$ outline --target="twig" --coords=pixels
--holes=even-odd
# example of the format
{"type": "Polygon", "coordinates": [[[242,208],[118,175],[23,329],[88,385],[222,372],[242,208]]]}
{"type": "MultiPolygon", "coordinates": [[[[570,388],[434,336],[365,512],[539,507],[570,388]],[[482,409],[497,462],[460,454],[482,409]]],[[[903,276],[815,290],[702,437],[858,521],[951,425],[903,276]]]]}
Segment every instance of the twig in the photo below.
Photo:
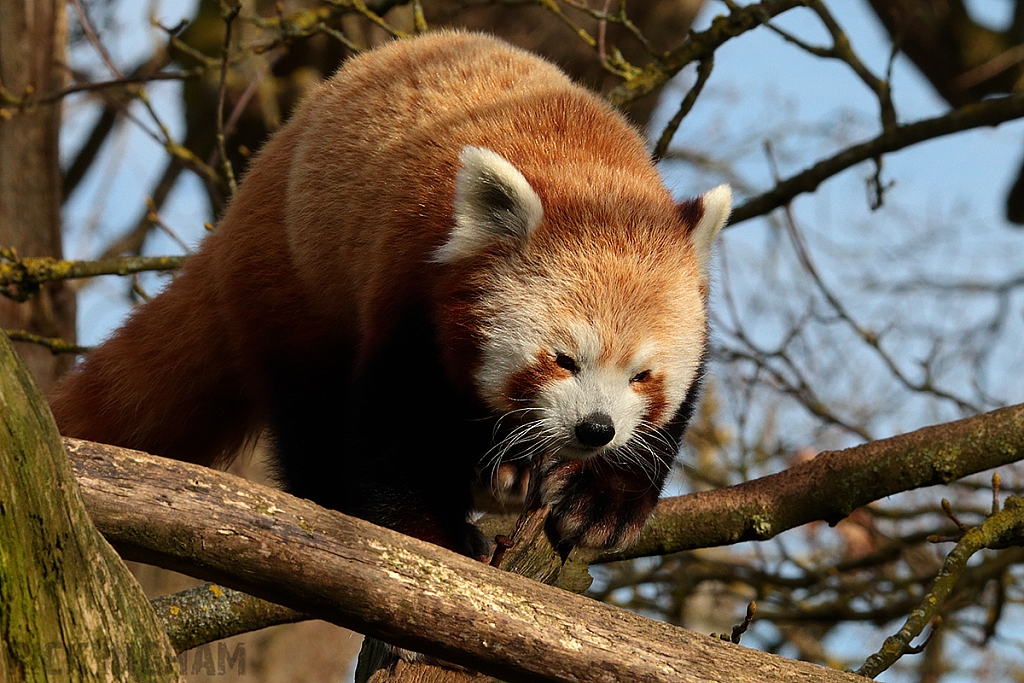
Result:
{"type": "Polygon", "coordinates": [[[775,26],[771,23],[766,23],[767,27],[789,42],[818,57],[835,59],[846,63],[869,89],[874,93],[879,102],[882,127],[886,129],[896,125],[897,118],[892,100],[889,82],[874,75],[853,51],[849,40],[842,28],[821,0],[806,0],[806,5],[815,12],[828,31],[833,41],[832,47],[824,48],[810,45],[793,35],[775,26]]]}
{"type": "Polygon", "coordinates": [[[190,253],[192,251],[188,244],[163,220],[159,213],[159,209],[152,197],[146,197],[145,201],[147,208],[146,219],[161,230],[186,253],[190,253]]]}
{"type": "Polygon", "coordinates": [[[95,31],[80,0],[70,0],[75,12],[79,23],[89,42],[101,57],[113,75],[119,80],[123,80],[124,76],[112,59],[110,55],[103,45],[95,31]]]}
{"type": "Polygon", "coordinates": [[[714,65],[714,55],[710,55],[698,64],[697,71],[697,80],[684,97],[676,113],[666,126],[658,140],[652,155],[653,161],[658,162],[663,158],[679,126],[684,118],[692,108],[710,75],[714,65]]]}
{"type": "Polygon", "coordinates": [[[858,163],[935,138],[984,126],[992,126],[1024,116],[1024,95],[1017,94],[962,106],[937,117],[897,126],[880,134],[872,140],[852,146],[779,183],[772,189],[748,200],[734,209],[730,217],[730,226],[769,212],[786,204],[798,195],[814,191],[823,181],[858,163]]]}
{"type": "Polygon", "coordinates": [[[911,612],[903,627],[894,635],[887,638],[880,651],[870,656],[856,673],[873,679],[890,667],[902,656],[914,650],[910,644],[939,613],[942,606],[951,593],[967,567],[967,563],[974,554],[983,549],[1003,547],[1024,542],[1024,499],[1012,497],[1007,499],[1002,511],[992,516],[980,526],[969,529],[946,559],[931,589],[921,602],[919,607],[911,612]]]}
{"type": "MultiPolygon", "coordinates": [[[[734,626],[730,635],[723,634],[717,635],[718,638],[735,644],[739,644],[742,636],[748,629],[756,612],[756,602],[751,601],[747,607],[744,619],[741,623],[734,626]]],[[[716,633],[711,635],[716,638],[716,633]]]]}
{"type": "Polygon", "coordinates": [[[941,501],[941,506],[948,519],[953,522],[960,532],[965,532],[968,527],[961,522],[953,510],[951,504],[948,499],[943,498],[941,501]]]}
{"type": "Polygon", "coordinates": [[[803,5],[802,0],[763,0],[762,2],[741,7],[733,7],[728,15],[716,17],[707,30],[691,34],[682,45],[662,58],[651,62],[634,74],[628,75],[625,81],[609,94],[608,98],[616,106],[624,106],[658,89],[691,62],[704,60],[726,41],[764,24],[773,17],[795,7],[803,5]]]}
{"type": "Polygon", "coordinates": [[[91,350],[89,347],[80,346],[71,342],[58,338],[46,337],[34,334],[25,330],[11,329],[7,329],[3,332],[13,341],[33,343],[48,348],[53,355],[66,354],[66,353],[77,354],[84,354],[91,350]]]}
{"type": "Polygon", "coordinates": [[[223,172],[230,195],[234,195],[237,186],[232,164],[226,152],[226,144],[224,128],[224,109],[226,94],[227,73],[229,68],[229,56],[231,44],[233,22],[237,17],[241,8],[240,4],[236,3],[224,11],[223,18],[225,25],[225,33],[218,91],[218,98],[216,118],[216,138],[223,172]]]}
{"type": "Polygon", "coordinates": [[[1000,504],[999,495],[1001,482],[1001,478],[998,471],[993,473],[992,478],[992,503],[991,514],[995,514],[1000,511],[1000,504]]]}
{"type": "Polygon", "coordinates": [[[394,37],[399,38],[408,37],[407,34],[393,27],[384,20],[380,13],[371,8],[362,0],[351,0],[351,4],[357,12],[384,30],[394,37]]]}
{"type": "Polygon", "coordinates": [[[37,104],[46,104],[54,102],[70,95],[82,92],[92,92],[128,86],[139,85],[153,81],[176,80],[188,80],[202,77],[203,71],[199,69],[152,73],[147,75],[129,76],[111,80],[84,82],[75,83],[59,91],[38,97],[25,99],[21,106],[28,107],[37,104]]]}
{"type": "MultiPolygon", "coordinates": [[[[785,224],[799,261],[831,308],[861,339],[882,361],[893,376],[906,388],[917,393],[927,393],[952,402],[963,411],[973,413],[981,412],[980,408],[963,399],[933,385],[928,374],[919,382],[914,381],[906,375],[891,356],[882,349],[880,335],[861,326],[847,310],[840,300],[824,282],[812,260],[789,203],[783,206],[786,218],[785,224]]],[[[779,174],[772,155],[770,142],[765,144],[773,174],[778,183],[779,174]]]]}

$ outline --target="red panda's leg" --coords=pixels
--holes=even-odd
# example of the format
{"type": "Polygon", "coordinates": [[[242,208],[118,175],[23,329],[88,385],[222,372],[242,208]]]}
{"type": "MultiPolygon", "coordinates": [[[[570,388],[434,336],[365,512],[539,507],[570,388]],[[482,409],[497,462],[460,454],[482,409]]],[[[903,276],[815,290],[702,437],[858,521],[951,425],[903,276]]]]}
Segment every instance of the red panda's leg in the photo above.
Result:
{"type": "Polygon", "coordinates": [[[252,429],[252,410],[232,363],[220,310],[209,279],[208,256],[202,252],[193,257],[164,293],[138,309],[114,336],[92,352],[55,389],[49,402],[62,435],[132,448],[172,458],[209,465],[234,453],[252,429]]]}
{"type": "Polygon", "coordinates": [[[287,368],[273,378],[271,422],[282,484],[291,492],[323,505],[443,546],[472,557],[486,556],[488,548],[482,536],[467,520],[472,505],[470,492],[476,463],[488,446],[492,424],[476,419],[480,414],[449,383],[439,363],[431,329],[426,321],[410,318],[356,371],[318,359],[293,360],[278,367],[287,368]]]}

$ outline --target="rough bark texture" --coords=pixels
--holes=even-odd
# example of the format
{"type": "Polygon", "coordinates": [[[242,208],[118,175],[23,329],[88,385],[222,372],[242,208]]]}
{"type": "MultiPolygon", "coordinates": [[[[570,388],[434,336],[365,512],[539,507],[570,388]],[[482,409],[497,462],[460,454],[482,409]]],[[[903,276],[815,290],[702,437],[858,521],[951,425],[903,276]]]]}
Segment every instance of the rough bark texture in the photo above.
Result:
{"type": "Polygon", "coordinates": [[[178,681],[179,677],[175,655],[143,593],[118,556],[91,524],[45,401],[4,335],[0,332],[0,681],[178,681]]]}
{"type": "MultiPolygon", "coordinates": [[[[61,219],[62,185],[58,154],[58,143],[61,109],[59,100],[51,104],[6,110],[7,117],[0,110],[0,246],[13,247],[20,255],[61,257],[61,219]]],[[[58,91],[63,87],[66,71],[63,61],[66,38],[63,0],[4,0],[0,14],[0,85],[13,96],[20,97],[32,92],[39,94],[58,91]]],[[[65,282],[45,284],[29,302],[19,303],[0,297],[0,328],[24,330],[45,337],[58,337],[71,342],[75,340],[75,294],[65,282]]],[[[71,355],[55,355],[42,346],[23,342],[17,347],[39,385],[44,391],[75,361],[71,355]]]]}
{"type": "Polygon", "coordinates": [[[175,651],[180,653],[211,642],[275,625],[293,623],[309,619],[306,615],[291,609],[213,584],[207,583],[175,594],[154,598],[151,603],[175,651]]]}
{"type": "Polygon", "coordinates": [[[445,550],[217,471],[120,449],[67,439],[66,445],[94,521],[125,555],[182,570],[366,633],[395,644],[484,672],[512,683],[519,681],[669,681],[676,683],[719,681],[859,681],[851,675],[743,648],[661,623],[496,569],[445,550]]]}
{"type": "Polygon", "coordinates": [[[605,560],[654,555],[752,540],[767,540],[791,528],[815,521],[838,522],[859,507],[899,492],[954,481],[963,477],[1024,459],[1024,404],[1023,404],[838,451],[824,452],[812,460],[779,473],[731,487],[661,500],[639,543],[624,554],[599,558],[605,560]]]}
{"type": "MultiPolygon", "coordinates": [[[[576,593],[584,593],[592,582],[586,563],[573,559],[565,561],[550,541],[550,537],[545,530],[551,508],[544,506],[527,511],[513,522],[501,515],[486,516],[480,523],[481,530],[499,541],[490,565],[546,584],[556,585],[576,593]]],[[[388,648],[375,639],[366,638],[361,651],[355,675],[355,683],[484,683],[495,679],[463,670],[453,670],[429,661],[401,661],[394,649],[388,648]]]]}

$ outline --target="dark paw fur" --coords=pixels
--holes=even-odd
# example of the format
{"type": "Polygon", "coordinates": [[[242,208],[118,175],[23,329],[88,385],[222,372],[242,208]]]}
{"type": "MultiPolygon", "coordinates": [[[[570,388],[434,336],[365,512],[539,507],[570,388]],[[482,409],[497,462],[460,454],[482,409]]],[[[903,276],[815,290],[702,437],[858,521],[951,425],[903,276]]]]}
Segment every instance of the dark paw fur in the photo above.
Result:
{"type": "Polygon", "coordinates": [[[532,467],[531,462],[525,458],[501,463],[495,467],[484,468],[479,473],[473,489],[474,510],[502,514],[519,513],[524,506],[529,487],[532,467]]]}
{"type": "Polygon", "coordinates": [[[614,467],[607,462],[574,460],[556,463],[544,470],[540,493],[542,502],[552,507],[549,523],[552,532],[560,545],[605,550],[620,550],[635,544],[660,494],[660,483],[652,483],[650,476],[614,467]]]}
{"type": "Polygon", "coordinates": [[[475,526],[467,523],[467,532],[464,539],[464,547],[457,549],[461,554],[481,562],[487,563],[493,555],[496,545],[494,541],[486,536],[475,526]]]}

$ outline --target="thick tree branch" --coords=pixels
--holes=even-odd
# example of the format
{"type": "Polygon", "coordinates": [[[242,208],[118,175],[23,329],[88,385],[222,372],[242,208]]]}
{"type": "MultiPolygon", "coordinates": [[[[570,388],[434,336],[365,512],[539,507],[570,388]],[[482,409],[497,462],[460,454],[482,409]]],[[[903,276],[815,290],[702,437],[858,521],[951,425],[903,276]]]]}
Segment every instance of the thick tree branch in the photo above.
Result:
{"type": "Polygon", "coordinates": [[[127,556],[205,577],[387,641],[498,676],[507,681],[669,681],[676,683],[707,681],[709,671],[728,681],[859,681],[851,675],[755,651],[696,634],[510,574],[422,542],[217,471],[130,451],[67,439],[66,444],[89,510],[97,526],[127,556]]]}
{"type": "Polygon", "coordinates": [[[0,680],[11,683],[52,681],[86,683],[126,680],[149,683],[172,683],[181,681],[173,650],[142,591],[119,557],[91,524],[44,399],[19,356],[0,331],[0,680]]]}
{"type": "Polygon", "coordinates": [[[769,539],[789,529],[815,521],[838,522],[859,507],[903,491],[955,481],[963,477],[1024,459],[1024,403],[962,420],[923,428],[911,433],[875,441],[841,451],[823,452],[812,460],[779,473],[731,487],[661,500],[639,543],[625,553],[601,557],[598,561],[610,561],[748,541],[769,539]]]}

